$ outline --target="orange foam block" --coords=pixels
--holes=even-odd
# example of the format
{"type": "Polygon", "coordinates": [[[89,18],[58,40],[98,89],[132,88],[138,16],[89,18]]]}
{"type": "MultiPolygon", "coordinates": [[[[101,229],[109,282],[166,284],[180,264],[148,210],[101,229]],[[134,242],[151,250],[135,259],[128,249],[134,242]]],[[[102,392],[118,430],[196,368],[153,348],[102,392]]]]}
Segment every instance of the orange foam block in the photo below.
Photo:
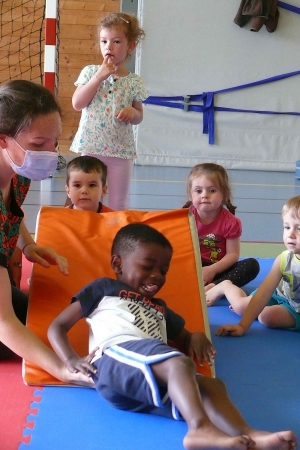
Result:
{"type": "MultiPolygon", "coordinates": [[[[69,276],[62,275],[54,265],[46,269],[34,263],[31,280],[27,326],[44,342],[50,346],[47,337],[47,329],[54,318],[69,304],[71,299],[81,288],[95,279],[103,276],[116,277],[110,265],[110,255],[112,242],[118,230],[129,223],[138,222],[147,223],[162,232],[170,241],[174,251],[166,283],[158,295],[166,301],[169,307],[184,317],[186,321],[186,328],[192,332],[204,331],[210,339],[210,332],[203,285],[198,239],[194,219],[187,209],[145,212],[139,211],[127,211],[98,214],[91,212],[51,207],[42,207],[37,220],[36,238],[38,245],[51,246],[60,254],[68,258],[69,266],[69,276]]],[[[38,367],[24,360],[23,370],[24,382],[30,385],[56,385],[63,384],[38,367]]],[[[87,355],[89,330],[86,321],[82,319],[69,333],[70,340],[76,351],[82,356],[87,355]]],[[[206,365],[197,369],[209,376],[214,376],[214,367],[206,365]]]]}

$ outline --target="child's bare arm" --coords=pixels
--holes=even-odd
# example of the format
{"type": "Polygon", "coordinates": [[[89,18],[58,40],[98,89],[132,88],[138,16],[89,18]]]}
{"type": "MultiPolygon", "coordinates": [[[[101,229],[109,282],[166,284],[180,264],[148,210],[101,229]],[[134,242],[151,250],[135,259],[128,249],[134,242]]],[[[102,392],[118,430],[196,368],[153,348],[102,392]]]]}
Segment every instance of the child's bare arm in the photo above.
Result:
{"type": "Polygon", "coordinates": [[[217,330],[216,334],[222,336],[226,335],[237,336],[242,336],[249,328],[253,322],[259,315],[263,309],[268,303],[274,291],[278,285],[282,275],[280,271],[280,261],[281,255],[279,255],[274,262],[270,272],[253,296],[250,301],[247,307],[245,312],[240,321],[238,325],[228,325],[222,326],[217,330]]]}
{"type": "Polygon", "coordinates": [[[75,301],[68,306],[50,325],[48,329],[48,338],[53,348],[62,361],[63,361],[71,373],[80,372],[86,375],[89,375],[96,372],[96,369],[90,363],[94,355],[94,351],[86,357],[82,358],[76,353],[70,344],[67,334],[70,329],[83,317],[81,307],[79,301],[75,301]]]}
{"type": "Polygon", "coordinates": [[[216,354],[216,350],[204,332],[198,332],[192,333],[184,328],[181,332],[173,341],[181,350],[193,359],[196,357],[201,367],[203,365],[203,361],[205,361],[210,365],[216,354]]]}
{"type": "Polygon", "coordinates": [[[76,111],[80,111],[89,105],[89,104],[94,97],[101,83],[106,79],[112,74],[115,73],[115,68],[113,64],[109,62],[109,58],[110,57],[106,56],[98,70],[87,83],[83,85],[79,85],[76,89],[72,97],[72,103],[73,107],[76,111]]]}

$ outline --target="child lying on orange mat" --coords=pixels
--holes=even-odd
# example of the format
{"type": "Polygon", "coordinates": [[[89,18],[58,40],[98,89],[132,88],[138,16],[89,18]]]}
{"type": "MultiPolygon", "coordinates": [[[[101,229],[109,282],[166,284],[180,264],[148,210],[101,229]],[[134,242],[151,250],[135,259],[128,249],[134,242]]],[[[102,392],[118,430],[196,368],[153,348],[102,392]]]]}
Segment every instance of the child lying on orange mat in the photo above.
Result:
{"type": "Polygon", "coordinates": [[[172,255],[172,246],[162,233],[144,223],[132,223],[120,229],[116,235],[112,245],[111,264],[117,279],[100,278],[87,285],[72,299],[71,303],[51,324],[48,331],[48,337],[54,349],[71,373],[80,372],[91,376],[99,393],[114,407],[131,411],[162,414],[175,419],[185,419],[189,428],[183,442],[185,449],[226,449],[245,450],[250,448],[280,450],[297,449],[297,439],[292,431],[269,433],[251,428],[231,401],[221,380],[196,374],[193,356],[202,364],[204,360],[210,363],[215,356],[215,349],[203,332],[190,333],[185,327],[184,319],[168,308],[165,302],[156,296],[165,283],[172,255]],[[97,347],[94,359],[79,357],[70,345],[67,333],[84,316],[92,328],[97,347]],[[167,345],[168,338],[179,348],[184,349],[184,354],[167,345]]]}

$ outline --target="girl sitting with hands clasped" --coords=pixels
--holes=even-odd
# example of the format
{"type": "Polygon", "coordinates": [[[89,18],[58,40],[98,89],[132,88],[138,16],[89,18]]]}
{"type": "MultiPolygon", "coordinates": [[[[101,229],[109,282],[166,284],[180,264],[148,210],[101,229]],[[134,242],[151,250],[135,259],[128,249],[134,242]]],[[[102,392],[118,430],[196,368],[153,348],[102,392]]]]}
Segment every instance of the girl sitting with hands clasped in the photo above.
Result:
{"type": "Polygon", "coordinates": [[[184,207],[189,207],[195,218],[199,240],[202,264],[202,270],[205,288],[207,305],[212,306],[221,296],[215,286],[225,280],[229,280],[235,285],[240,287],[245,285],[255,278],[260,270],[258,261],[253,258],[244,259],[239,261],[240,253],[240,237],[242,233],[241,221],[234,215],[236,207],[231,204],[231,190],[227,172],[222,166],[212,163],[203,163],[195,166],[190,172],[188,180],[188,192],[190,200],[184,207]]]}

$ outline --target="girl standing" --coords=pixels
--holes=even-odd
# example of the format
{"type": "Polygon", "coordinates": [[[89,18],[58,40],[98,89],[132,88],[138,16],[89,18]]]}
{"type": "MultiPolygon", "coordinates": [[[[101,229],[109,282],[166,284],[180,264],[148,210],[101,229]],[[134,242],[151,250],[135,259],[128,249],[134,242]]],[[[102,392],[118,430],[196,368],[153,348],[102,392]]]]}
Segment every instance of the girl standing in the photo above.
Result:
{"type": "Polygon", "coordinates": [[[139,26],[137,18],[133,15],[121,13],[111,13],[100,22],[100,47],[104,62],[100,65],[88,65],[81,72],[78,79],[75,83],[77,87],[72,99],[74,109],[82,112],[78,130],[70,149],[75,152],[100,158],[108,168],[108,199],[109,207],[114,210],[121,210],[128,209],[128,198],[134,158],[136,157],[136,153],[132,126],[141,123],[143,116],[143,110],[142,101],[147,98],[147,92],[140,77],[134,73],[130,73],[126,67],[126,62],[140,40],[144,37],[145,33],[139,26]]]}
{"type": "Polygon", "coordinates": [[[234,215],[236,207],[231,204],[231,190],[227,172],[222,166],[212,163],[203,163],[195,166],[190,172],[188,182],[188,192],[191,202],[190,210],[195,217],[199,241],[202,264],[202,270],[205,288],[207,305],[211,307],[220,297],[219,292],[213,287],[225,280],[229,280],[234,284],[241,287],[248,283],[256,277],[260,270],[258,261],[252,257],[239,261],[240,251],[240,237],[242,233],[241,221],[234,215]]]}

